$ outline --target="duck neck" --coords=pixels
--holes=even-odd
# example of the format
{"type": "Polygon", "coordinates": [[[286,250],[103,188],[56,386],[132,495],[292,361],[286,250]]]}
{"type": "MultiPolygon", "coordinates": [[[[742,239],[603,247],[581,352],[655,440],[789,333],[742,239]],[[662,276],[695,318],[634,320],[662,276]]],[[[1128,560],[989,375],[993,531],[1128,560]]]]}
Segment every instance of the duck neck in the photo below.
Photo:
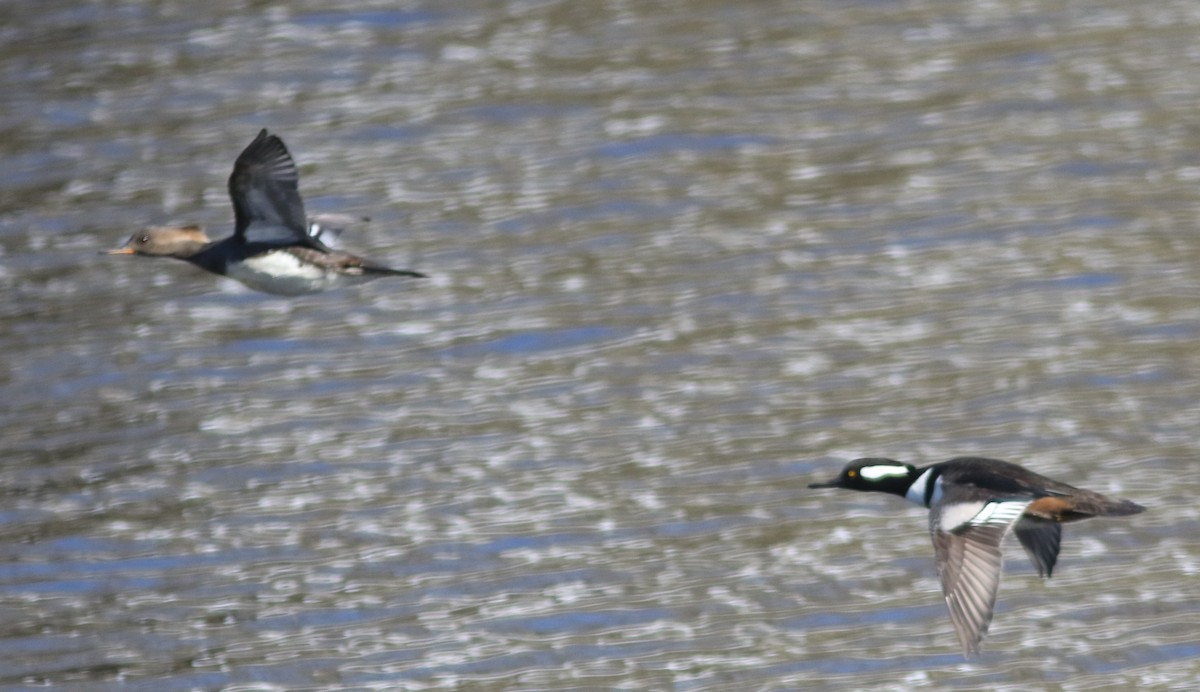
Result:
{"type": "Polygon", "coordinates": [[[910,477],[911,481],[903,495],[907,499],[912,502],[928,508],[940,500],[942,493],[942,483],[940,477],[940,470],[935,467],[929,467],[922,469],[914,469],[910,477]]]}

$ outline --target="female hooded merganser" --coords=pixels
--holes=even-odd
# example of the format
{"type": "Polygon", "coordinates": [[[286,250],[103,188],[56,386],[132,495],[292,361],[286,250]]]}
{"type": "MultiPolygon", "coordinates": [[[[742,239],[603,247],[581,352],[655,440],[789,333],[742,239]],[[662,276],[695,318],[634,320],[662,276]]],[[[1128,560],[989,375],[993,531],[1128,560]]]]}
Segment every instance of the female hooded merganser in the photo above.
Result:
{"type": "Polygon", "coordinates": [[[921,468],[885,458],[865,458],[852,461],[835,479],[825,483],[810,483],[809,488],[836,488],[893,493],[930,509],[929,526],[935,550],[935,561],[954,627],[966,656],[976,653],[991,620],[1002,567],[1000,543],[1012,529],[1042,577],[1050,577],[1059,553],[1062,523],[1098,516],[1122,516],[1140,513],[1146,508],[1130,501],[1114,499],[1056,481],[1008,462],[978,457],[962,457],[921,468]]]}
{"type": "Polygon", "coordinates": [[[167,257],[184,260],[208,271],[235,279],[256,290],[281,295],[298,295],[317,292],[343,284],[385,276],[426,277],[419,272],[393,269],[363,258],[331,248],[320,239],[326,231],[316,219],[307,219],[298,189],[298,171],[282,140],[263,129],[238,157],[227,185],[234,207],[236,224],[233,236],[213,242],[199,226],[150,228],[133,234],[124,246],[107,253],[167,257]]]}

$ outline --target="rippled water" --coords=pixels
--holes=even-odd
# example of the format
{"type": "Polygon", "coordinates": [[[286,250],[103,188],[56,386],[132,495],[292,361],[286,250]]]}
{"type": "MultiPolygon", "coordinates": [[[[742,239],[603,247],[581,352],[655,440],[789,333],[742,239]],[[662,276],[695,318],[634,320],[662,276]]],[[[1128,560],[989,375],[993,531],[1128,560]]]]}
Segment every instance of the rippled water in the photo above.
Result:
{"type": "Polygon", "coordinates": [[[1200,176],[1200,12],[1192,2],[935,2],[531,2],[418,4],[53,2],[0,7],[1,284],[0,680],[5,689],[492,689],[1191,688],[1200,677],[1200,486],[1194,452],[1200,394],[1200,236],[1194,231],[1200,176]],[[806,489],[857,455],[925,462],[983,453],[1150,506],[1146,515],[1069,526],[1056,578],[1043,584],[1014,544],[984,655],[964,662],[942,603],[922,512],[892,498],[806,489]],[[288,300],[257,294],[177,262],[96,256],[143,225],[189,220],[229,231],[225,180],[236,154],[264,126],[282,135],[299,162],[308,209],[370,215],[343,238],[348,249],[433,275],[288,300]]]}

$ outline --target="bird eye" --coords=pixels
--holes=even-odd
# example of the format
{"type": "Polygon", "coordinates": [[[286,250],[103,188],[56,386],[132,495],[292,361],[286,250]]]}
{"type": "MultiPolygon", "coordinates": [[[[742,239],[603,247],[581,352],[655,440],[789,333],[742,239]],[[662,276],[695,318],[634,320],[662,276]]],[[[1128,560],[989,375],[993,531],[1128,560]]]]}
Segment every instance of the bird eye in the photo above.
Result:
{"type": "Polygon", "coordinates": [[[143,244],[148,243],[150,239],[149,235],[143,235],[139,238],[138,242],[143,244]]]}
{"type": "Polygon", "coordinates": [[[848,476],[852,478],[857,476],[857,471],[852,469],[847,472],[848,476]]]}

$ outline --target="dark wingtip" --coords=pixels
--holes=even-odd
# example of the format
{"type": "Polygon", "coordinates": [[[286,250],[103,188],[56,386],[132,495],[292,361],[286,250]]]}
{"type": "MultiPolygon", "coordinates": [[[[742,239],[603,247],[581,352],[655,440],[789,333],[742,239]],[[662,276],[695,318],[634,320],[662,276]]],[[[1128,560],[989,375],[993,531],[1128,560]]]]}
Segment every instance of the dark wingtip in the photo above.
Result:
{"type": "Polygon", "coordinates": [[[960,643],[962,646],[963,658],[969,660],[980,655],[981,644],[987,630],[986,624],[984,629],[974,637],[973,641],[960,637],[960,643]]]}
{"type": "Polygon", "coordinates": [[[1050,556],[1045,565],[1030,557],[1038,571],[1038,575],[1043,581],[1052,577],[1057,561],[1057,552],[1054,555],[1050,556]]]}
{"type": "Polygon", "coordinates": [[[430,278],[425,274],[411,270],[394,269],[389,267],[377,265],[370,263],[364,263],[360,265],[362,272],[378,276],[397,276],[409,278],[430,278]]]}
{"type": "Polygon", "coordinates": [[[429,278],[428,275],[416,271],[408,270],[398,270],[390,268],[382,271],[382,273],[395,276],[401,276],[411,278],[429,278]]]}

